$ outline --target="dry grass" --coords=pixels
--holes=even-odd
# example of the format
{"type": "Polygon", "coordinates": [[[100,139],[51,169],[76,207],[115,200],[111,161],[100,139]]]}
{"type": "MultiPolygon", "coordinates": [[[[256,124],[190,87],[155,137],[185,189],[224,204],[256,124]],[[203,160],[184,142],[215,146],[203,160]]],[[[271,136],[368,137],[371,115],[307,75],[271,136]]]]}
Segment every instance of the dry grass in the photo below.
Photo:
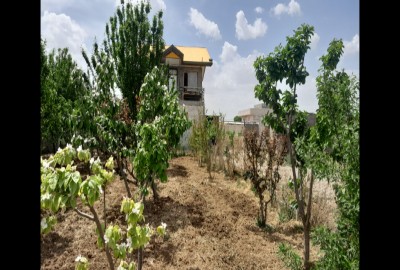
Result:
{"type": "MultiPolygon", "coordinates": [[[[156,227],[161,221],[167,223],[168,238],[164,240],[151,240],[144,253],[144,270],[167,269],[268,269],[272,270],[287,269],[277,255],[278,244],[282,242],[292,245],[300,255],[303,247],[301,227],[297,221],[291,221],[283,224],[279,223],[277,209],[269,209],[267,223],[275,229],[269,233],[257,227],[255,223],[258,209],[257,200],[250,188],[250,183],[240,179],[234,180],[225,177],[223,173],[216,172],[213,179],[209,179],[206,168],[199,168],[194,158],[186,156],[173,159],[168,170],[169,180],[166,184],[160,184],[160,202],[154,202],[151,196],[145,201],[145,221],[156,227]]],[[[67,211],[55,227],[55,231],[43,237],[41,245],[41,270],[60,269],[74,269],[74,260],[80,254],[89,258],[91,269],[109,269],[104,252],[98,249],[96,245],[95,225],[90,221],[78,216],[72,211],[67,211]]],[[[118,222],[123,219],[119,209],[122,198],[126,193],[122,181],[116,179],[107,190],[107,222],[118,222]]],[[[95,206],[102,219],[102,198],[95,206]]],[[[315,260],[319,249],[312,247],[311,258],[315,260]]]]}

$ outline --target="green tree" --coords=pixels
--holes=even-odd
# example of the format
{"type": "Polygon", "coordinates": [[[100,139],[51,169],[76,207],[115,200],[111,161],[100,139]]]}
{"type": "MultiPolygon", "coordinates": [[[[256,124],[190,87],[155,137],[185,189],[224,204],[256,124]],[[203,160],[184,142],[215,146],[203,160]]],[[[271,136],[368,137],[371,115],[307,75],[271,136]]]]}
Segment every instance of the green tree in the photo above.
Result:
{"type": "Polygon", "coordinates": [[[279,45],[274,50],[265,57],[258,57],[254,63],[257,79],[259,83],[255,88],[255,96],[272,109],[273,113],[267,114],[264,118],[264,123],[272,127],[277,133],[281,133],[287,136],[288,149],[292,171],[292,180],[294,187],[299,216],[302,221],[304,229],[304,268],[309,270],[310,236],[310,230],[311,202],[313,179],[313,173],[311,176],[308,201],[306,210],[306,201],[304,189],[306,172],[303,161],[297,156],[295,148],[293,144],[297,137],[307,132],[305,113],[302,113],[298,110],[296,90],[298,85],[304,84],[307,76],[309,75],[304,64],[304,58],[306,53],[310,47],[311,37],[314,31],[314,27],[304,24],[294,31],[294,35],[286,37],[287,43],[285,46],[279,45]],[[289,89],[284,91],[278,89],[278,83],[284,80],[289,89]]]}
{"type": "Polygon", "coordinates": [[[234,122],[241,122],[242,120],[243,119],[239,116],[235,116],[234,118],[234,122]]]}
{"type": "Polygon", "coordinates": [[[83,77],[83,73],[78,67],[76,63],[68,52],[68,48],[60,49],[56,53],[54,49],[47,56],[45,52],[45,42],[41,39],[41,131],[41,150],[47,146],[51,145],[53,154],[59,146],[64,146],[71,140],[73,133],[71,126],[70,116],[75,105],[88,91],[83,77]]]}
{"type": "MultiPolygon", "coordinates": [[[[106,224],[101,224],[100,220],[94,205],[100,199],[100,194],[105,192],[106,185],[112,181],[114,177],[114,161],[112,157],[108,159],[104,166],[98,157],[95,161],[88,150],[83,150],[82,147],[74,148],[69,144],[63,149],[59,149],[56,154],[51,156],[47,159],[41,159],[41,208],[43,217],[41,221],[41,233],[44,234],[49,232],[56,223],[56,219],[55,215],[61,210],[72,209],[81,216],[93,221],[96,225],[96,231],[98,238],[97,242],[99,247],[105,250],[110,269],[114,270],[117,260],[121,260],[119,269],[136,269],[132,254],[134,250],[140,249],[149,242],[151,236],[156,232],[161,236],[165,235],[166,224],[163,223],[155,229],[147,225],[140,225],[144,219],[143,213],[144,207],[143,202],[134,202],[132,199],[124,198],[121,204],[121,210],[125,215],[125,220],[128,223],[124,231],[118,224],[111,224],[106,228],[106,224]],[[84,180],[81,174],[74,162],[86,165],[90,172],[84,180]],[[92,215],[83,212],[77,208],[77,201],[79,200],[89,208],[92,215]]],[[[76,269],[88,269],[88,260],[78,255],[76,269]]],[[[138,270],[142,267],[141,262],[138,262],[138,270]]],[[[86,166],[78,166],[81,168],[86,166]]]]}
{"type": "Polygon", "coordinates": [[[145,75],[151,71],[153,67],[160,64],[165,45],[162,35],[163,35],[162,11],[157,12],[150,24],[148,17],[151,8],[149,1],[143,1],[136,5],[122,1],[115,13],[110,19],[105,28],[106,35],[101,48],[95,41],[93,55],[89,58],[85,51],[81,52],[89,68],[87,75],[97,96],[97,106],[94,110],[102,109],[102,112],[97,114],[100,121],[97,127],[93,127],[95,141],[100,149],[109,152],[116,157],[119,175],[123,178],[130,198],[130,193],[127,183],[127,176],[126,171],[130,172],[131,176],[136,178],[132,170],[128,170],[128,160],[132,160],[136,152],[138,143],[135,130],[140,121],[138,121],[138,114],[140,102],[139,92],[144,80],[145,75]],[[120,91],[124,99],[121,103],[116,97],[116,91],[120,91]]]}
{"type": "Polygon", "coordinates": [[[136,5],[122,1],[115,13],[110,19],[105,28],[106,37],[100,47],[95,41],[93,55],[89,58],[84,50],[82,54],[89,68],[87,76],[96,95],[96,105],[94,109],[97,113],[97,120],[92,133],[98,148],[116,157],[119,175],[123,178],[128,192],[128,196],[131,197],[127,182],[128,181],[126,171],[130,172],[131,176],[136,178],[132,170],[128,170],[128,161],[134,158],[137,148],[136,125],[140,124],[138,117],[139,92],[144,80],[145,75],[151,71],[155,65],[159,65],[165,45],[163,35],[162,11],[157,12],[150,24],[148,16],[151,8],[148,1],[143,1],[136,5]],[[121,91],[123,101],[119,101],[116,97],[116,91],[121,91]]]}
{"type": "MultiPolygon", "coordinates": [[[[152,70],[154,66],[159,65],[161,61],[162,54],[165,48],[165,43],[163,39],[163,26],[162,17],[163,13],[160,9],[155,16],[154,14],[151,24],[148,17],[151,7],[149,1],[142,1],[137,5],[133,5],[130,2],[126,3],[121,0],[121,6],[117,7],[115,15],[110,18],[109,23],[106,24],[106,37],[103,42],[104,50],[100,51],[108,61],[109,67],[110,79],[114,79],[115,86],[119,88],[123,96],[127,101],[131,118],[135,124],[137,120],[138,107],[137,109],[139,92],[146,74],[152,70]]],[[[96,66],[96,61],[92,58],[94,69],[96,66]]],[[[101,65],[101,58],[96,57],[101,65]]],[[[98,56],[98,50],[95,50],[95,55],[98,56]]]]}
{"type": "Polygon", "coordinates": [[[205,162],[209,176],[209,178],[212,179],[212,171],[216,169],[217,161],[216,163],[216,158],[221,156],[224,150],[222,146],[223,142],[225,138],[225,131],[223,121],[223,115],[221,114],[218,116],[215,115],[211,116],[203,115],[199,112],[200,117],[194,121],[191,136],[190,134],[189,143],[190,147],[193,152],[198,158],[199,166],[203,166],[205,162]]]}
{"type": "Polygon", "coordinates": [[[167,182],[167,177],[166,170],[169,166],[168,162],[171,158],[173,148],[177,146],[182,135],[190,126],[187,116],[180,106],[178,99],[178,91],[174,88],[170,89],[167,87],[168,83],[168,69],[164,66],[160,68],[155,67],[145,78],[139,93],[140,103],[140,108],[138,116],[140,120],[140,124],[136,125],[136,132],[139,139],[138,148],[133,161],[141,187],[143,196],[147,194],[147,187],[150,185],[152,189],[154,200],[158,199],[155,179],[158,178],[163,182],[167,182]]]}
{"type": "Polygon", "coordinates": [[[359,83],[355,76],[349,76],[345,71],[335,71],[344,47],[342,40],[334,39],[330,44],[326,54],[321,57],[322,64],[317,79],[317,94],[319,106],[316,117],[316,126],[312,128],[311,135],[308,141],[302,141],[296,142],[309,167],[311,167],[320,178],[328,179],[333,182],[336,202],[338,207],[337,230],[333,231],[323,227],[316,229],[313,234],[313,239],[315,243],[320,245],[325,254],[317,264],[318,269],[359,269],[359,201],[360,197],[359,188],[359,103],[358,99],[359,83]]]}
{"type": "MultiPolygon", "coordinates": [[[[114,176],[113,169],[113,162],[112,157],[106,162],[105,167],[102,166],[99,157],[96,161],[91,156],[88,150],[83,150],[80,146],[77,150],[68,144],[64,149],[60,149],[53,155],[46,159],[41,159],[41,211],[49,213],[54,216],[61,208],[65,210],[69,208],[74,209],[76,213],[95,222],[99,234],[100,242],[104,242],[104,229],[101,223],[98,215],[94,207],[94,203],[98,200],[106,184],[113,180],[114,176]],[[90,173],[84,181],[80,173],[74,165],[74,161],[83,162],[87,164],[90,169],[90,173]],[[83,203],[88,206],[92,215],[83,212],[77,208],[77,204],[78,196],[83,203]]],[[[46,233],[56,222],[49,223],[50,218],[44,217],[41,223],[41,232],[46,233]]],[[[105,248],[106,255],[111,269],[114,269],[114,265],[109,248],[105,248]]]]}

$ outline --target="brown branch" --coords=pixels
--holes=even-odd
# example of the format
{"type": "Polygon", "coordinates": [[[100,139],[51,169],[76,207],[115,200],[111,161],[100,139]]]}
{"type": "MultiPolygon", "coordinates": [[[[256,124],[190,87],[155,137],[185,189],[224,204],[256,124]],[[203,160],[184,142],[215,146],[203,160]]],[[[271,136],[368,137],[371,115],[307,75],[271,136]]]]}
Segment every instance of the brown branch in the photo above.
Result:
{"type": "Polygon", "coordinates": [[[127,181],[126,174],[124,170],[123,161],[122,162],[121,158],[119,154],[117,157],[117,163],[120,170],[120,174],[123,180],[125,187],[127,191],[129,199],[130,198],[132,198],[132,195],[129,188],[127,181]]]}
{"type": "Polygon", "coordinates": [[[81,216],[89,219],[90,220],[95,221],[94,217],[92,216],[90,216],[90,215],[80,211],[79,209],[75,208],[74,207],[74,211],[81,216]]]}
{"type": "Polygon", "coordinates": [[[98,216],[94,208],[94,207],[89,205],[90,210],[92,213],[98,230],[102,241],[104,245],[105,250],[108,262],[111,270],[114,270],[114,262],[110,252],[109,248],[108,248],[104,238],[104,231],[102,227],[98,216]]]}
{"type": "Polygon", "coordinates": [[[139,182],[137,178],[134,174],[132,174],[134,173],[129,170],[127,170],[132,177],[136,182],[133,181],[129,179],[128,180],[127,178],[128,182],[135,184],[139,182]]]}

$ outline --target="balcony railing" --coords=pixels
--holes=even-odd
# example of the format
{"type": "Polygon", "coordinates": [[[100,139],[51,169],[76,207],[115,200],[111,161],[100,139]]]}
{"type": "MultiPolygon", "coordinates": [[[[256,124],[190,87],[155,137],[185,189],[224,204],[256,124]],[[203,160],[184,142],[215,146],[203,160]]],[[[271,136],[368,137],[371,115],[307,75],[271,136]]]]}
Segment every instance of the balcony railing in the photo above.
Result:
{"type": "Polygon", "coordinates": [[[200,87],[180,87],[179,91],[180,97],[180,99],[185,100],[201,101],[203,100],[204,88],[200,87]]]}

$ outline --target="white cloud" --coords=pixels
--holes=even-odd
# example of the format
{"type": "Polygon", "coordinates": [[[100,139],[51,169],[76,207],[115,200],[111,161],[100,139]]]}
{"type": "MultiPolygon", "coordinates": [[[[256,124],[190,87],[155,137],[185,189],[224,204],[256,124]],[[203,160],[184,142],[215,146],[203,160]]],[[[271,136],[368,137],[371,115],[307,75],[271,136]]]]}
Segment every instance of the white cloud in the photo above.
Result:
{"type": "Polygon", "coordinates": [[[221,36],[220,31],[217,24],[216,23],[205,18],[202,13],[200,13],[197,9],[191,8],[190,9],[189,15],[190,19],[190,24],[194,26],[198,31],[198,32],[214,39],[221,39],[221,36]]]}
{"type": "Polygon", "coordinates": [[[359,36],[357,33],[352,39],[351,41],[344,41],[344,55],[347,55],[357,53],[359,52],[359,36]]]}
{"type": "MultiPolygon", "coordinates": [[[[161,9],[161,10],[165,11],[166,9],[166,5],[164,1],[165,0],[150,0],[151,9],[153,10],[157,10],[157,11],[161,9]]],[[[140,3],[142,1],[140,0],[125,0],[125,3],[130,2],[134,4],[140,3]]],[[[116,6],[120,5],[120,1],[122,0],[115,0],[115,6],[116,6]]]]}
{"type": "Polygon", "coordinates": [[[205,89],[205,101],[207,113],[221,113],[225,115],[225,120],[233,120],[234,116],[241,110],[253,107],[255,105],[261,102],[254,97],[254,86],[258,83],[256,79],[253,64],[257,56],[262,54],[256,51],[245,57],[241,56],[238,52],[238,47],[225,41],[218,61],[214,60],[212,66],[206,68],[203,86],[205,89]]]}
{"type": "Polygon", "coordinates": [[[237,52],[237,46],[233,45],[228,42],[225,41],[223,46],[222,48],[222,52],[220,56],[221,61],[222,63],[226,63],[239,57],[240,57],[237,52]]]}
{"type": "Polygon", "coordinates": [[[152,5],[157,9],[161,9],[165,11],[166,9],[166,5],[164,1],[162,0],[156,0],[156,3],[159,8],[156,8],[156,6],[152,5]]]}
{"type": "Polygon", "coordinates": [[[264,9],[261,7],[256,7],[255,10],[255,12],[259,14],[263,13],[264,9]]]}
{"type": "Polygon", "coordinates": [[[307,112],[311,112],[315,113],[318,108],[317,92],[316,83],[316,79],[315,77],[310,75],[306,79],[306,83],[303,85],[298,85],[296,93],[298,97],[297,100],[300,110],[306,110],[307,112]]]}
{"type": "Polygon", "coordinates": [[[236,15],[236,25],[235,23],[236,31],[236,37],[240,40],[255,39],[255,38],[264,36],[266,32],[268,27],[266,23],[265,23],[259,18],[255,20],[253,25],[250,24],[249,25],[244,13],[241,9],[236,15]]]}
{"type": "Polygon", "coordinates": [[[315,31],[312,37],[311,35],[311,41],[310,46],[311,50],[317,49],[316,48],[319,42],[320,38],[320,37],[315,31]]]}
{"type": "Polygon", "coordinates": [[[46,11],[45,11],[43,16],[41,18],[41,33],[42,37],[46,40],[46,47],[48,51],[54,48],[63,48],[67,47],[73,58],[81,67],[85,66],[83,58],[81,54],[81,49],[83,48],[87,50],[84,43],[87,36],[87,34],[85,30],[68,16],[64,14],[58,14],[46,11]]]}
{"type": "MultiPolygon", "coordinates": [[[[316,82],[316,77],[310,74],[310,75],[306,77],[306,79],[305,84],[301,84],[297,85],[296,89],[297,99],[297,103],[299,107],[300,110],[304,110],[311,113],[311,112],[315,113],[318,107],[317,93],[316,82]]],[[[283,91],[290,90],[290,87],[286,84],[286,80],[285,78],[282,82],[278,82],[277,84],[277,88],[282,90],[283,91]]]]}
{"type": "Polygon", "coordinates": [[[274,15],[279,16],[282,14],[288,14],[292,16],[295,15],[301,15],[301,11],[300,4],[294,0],[290,0],[289,4],[287,5],[280,3],[278,4],[271,10],[274,15]]]}
{"type": "MultiPolygon", "coordinates": [[[[205,89],[205,99],[206,109],[208,114],[221,112],[225,116],[225,120],[233,120],[234,116],[238,114],[239,111],[251,108],[255,105],[262,103],[254,95],[254,88],[258,83],[253,65],[254,62],[258,56],[263,54],[254,50],[249,56],[241,56],[238,51],[238,46],[229,43],[225,41],[222,48],[218,61],[214,60],[212,66],[206,68],[203,86],[205,89]]],[[[318,106],[316,95],[316,86],[315,77],[310,75],[306,80],[305,85],[300,85],[297,89],[298,99],[298,103],[301,110],[305,110],[309,112],[315,112],[318,106]]],[[[287,89],[282,82],[277,85],[283,89],[287,89]]]]}
{"type": "Polygon", "coordinates": [[[76,2],[73,0],[41,0],[41,7],[45,7],[45,10],[52,10],[52,11],[70,7],[76,5],[76,2]]]}

